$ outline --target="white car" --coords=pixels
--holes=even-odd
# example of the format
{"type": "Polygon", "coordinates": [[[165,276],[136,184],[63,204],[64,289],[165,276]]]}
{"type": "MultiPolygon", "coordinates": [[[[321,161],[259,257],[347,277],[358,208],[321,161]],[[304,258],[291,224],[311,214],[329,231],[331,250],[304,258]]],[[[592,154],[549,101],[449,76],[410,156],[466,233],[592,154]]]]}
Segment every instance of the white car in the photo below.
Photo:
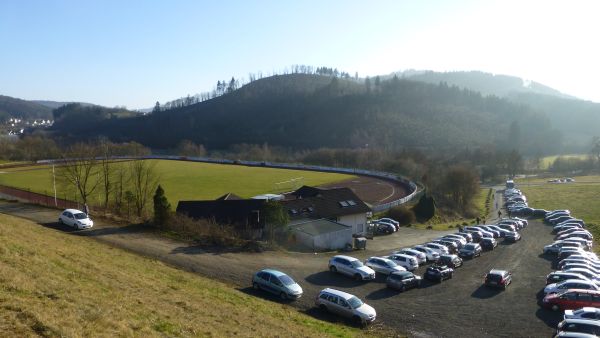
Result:
{"type": "Polygon", "coordinates": [[[315,304],[319,309],[348,318],[350,318],[357,323],[372,323],[376,318],[376,312],[374,308],[364,303],[357,297],[348,293],[330,288],[326,288],[321,291],[315,300],[315,304]]]}
{"type": "Polygon", "coordinates": [[[388,255],[388,259],[392,260],[393,262],[409,271],[413,271],[417,269],[419,265],[417,258],[413,256],[405,254],[393,254],[389,256],[388,255]]]}
{"type": "Polygon", "coordinates": [[[439,254],[441,255],[445,254],[449,254],[449,251],[447,247],[441,244],[435,243],[427,243],[423,245],[435,251],[439,254]]]}
{"type": "Polygon", "coordinates": [[[81,211],[76,209],[65,209],[60,215],[57,222],[79,229],[87,229],[93,227],[93,222],[88,216],[88,215],[81,211]]]}
{"type": "Polygon", "coordinates": [[[427,257],[425,253],[417,250],[408,248],[406,248],[399,250],[391,253],[394,254],[403,254],[412,256],[416,258],[418,263],[418,264],[422,264],[426,263],[427,259],[427,257]]]}
{"type": "Polygon", "coordinates": [[[391,223],[397,228],[395,229],[399,229],[400,225],[401,224],[397,221],[390,218],[381,218],[377,221],[382,221],[384,222],[391,223]]]}
{"type": "Polygon", "coordinates": [[[357,280],[371,280],[375,279],[375,271],[372,269],[366,266],[358,259],[353,257],[342,255],[336,255],[330,259],[329,264],[329,269],[331,272],[344,274],[351,277],[355,278],[357,280]]]}
{"type": "Polygon", "coordinates": [[[600,290],[600,286],[595,283],[591,281],[587,280],[568,279],[559,283],[555,283],[549,284],[544,288],[544,294],[549,294],[556,293],[570,289],[579,289],[596,290],[600,290]]]}
{"type": "MultiPolygon", "coordinates": [[[[381,274],[388,275],[394,272],[406,271],[406,269],[398,264],[394,261],[388,258],[380,257],[370,257],[365,261],[365,265],[372,269],[376,272],[381,274]]],[[[412,259],[416,261],[417,260],[409,256],[412,259]]]]}
{"type": "Polygon", "coordinates": [[[423,253],[426,255],[426,260],[431,262],[435,262],[439,260],[440,256],[440,254],[436,251],[428,247],[422,245],[418,245],[414,247],[413,248],[413,249],[423,253]]]}
{"type": "Polygon", "coordinates": [[[564,310],[564,319],[583,319],[596,320],[600,320],[600,308],[592,307],[585,307],[575,310],[564,310]]]}

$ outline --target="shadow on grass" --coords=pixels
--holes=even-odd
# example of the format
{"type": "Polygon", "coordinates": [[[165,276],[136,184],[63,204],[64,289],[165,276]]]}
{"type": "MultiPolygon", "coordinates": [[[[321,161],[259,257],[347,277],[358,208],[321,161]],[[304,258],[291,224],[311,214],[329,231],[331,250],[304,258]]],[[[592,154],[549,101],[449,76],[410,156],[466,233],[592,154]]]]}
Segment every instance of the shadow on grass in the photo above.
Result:
{"type": "Polygon", "coordinates": [[[494,297],[503,292],[503,290],[499,288],[492,288],[484,285],[480,285],[471,295],[471,297],[482,299],[486,299],[494,297]]]}
{"type": "Polygon", "coordinates": [[[368,281],[356,280],[351,277],[337,273],[334,273],[326,270],[312,274],[306,277],[305,280],[310,283],[316,285],[348,288],[360,286],[370,282],[368,281]]]}
{"type": "Polygon", "coordinates": [[[294,300],[289,298],[284,299],[279,295],[274,294],[270,292],[260,289],[255,289],[252,287],[245,287],[243,288],[238,288],[238,290],[246,294],[266,300],[282,304],[289,304],[294,302],[294,300]]]}

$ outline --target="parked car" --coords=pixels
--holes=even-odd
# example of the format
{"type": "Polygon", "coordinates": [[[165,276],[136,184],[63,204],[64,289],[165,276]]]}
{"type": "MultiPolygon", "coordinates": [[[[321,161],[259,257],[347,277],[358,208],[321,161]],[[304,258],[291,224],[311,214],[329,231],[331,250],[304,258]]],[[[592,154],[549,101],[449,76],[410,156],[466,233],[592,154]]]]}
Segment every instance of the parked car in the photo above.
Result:
{"type": "Polygon", "coordinates": [[[521,239],[521,235],[517,232],[515,231],[513,232],[507,232],[505,236],[505,241],[514,243],[520,240],[521,239]]]}
{"type": "MultiPolygon", "coordinates": [[[[393,260],[386,257],[369,257],[365,262],[366,266],[372,269],[376,272],[384,275],[388,275],[393,272],[402,271],[406,271],[406,268],[399,265],[393,260]]],[[[409,256],[413,260],[416,262],[415,258],[409,256]]]]}
{"type": "Polygon", "coordinates": [[[576,273],[582,275],[592,281],[599,282],[600,282],[600,276],[595,272],[586,268],[569,267],[569,268],[560,271],[571,273],[576,273]]]}
{"type": "Polygon", "coordinates": [[[580,232],[575,232],[563,234],[557,237],[557,240],[563,240],[571,238],[579,238],[584,239],[588,241],[592,241],[593,239],[593,235],[586,231],[578,231],[580,232]]]}
{"type": "Polygon", "coordinates": [[[498,238],[501,237],[501,232],[492,228],[488,225],[481,225],[483,226],[478,226],[482,229],[491,233],[492,233],[494,238],[498,238]]]}
{"type": "Polygon", "coordinates": [[[449,252],[448,248],[444,245],[437,243],[430,242],[423,245],[435,251],[439,254],[441,255],[444,254],[449,254],[449,252]]]}
{"type": "Polygon", "coordinates": [[[557,293],[565,290],[572,289],[578,289],[599,290],[600,292],[600,287],[595,283],[591,281],[587,280],[579,279],[570,279],[561,282],[547,285],[544,289],[544,294],[553,293],[557,293]]]}
{"type": "Polygon", "coordinates": [[[417,258],[413,256],[404,254],[393,254],[387,257],[387,258],[399,266],[404,268],[405,270],[412,271],[416,270],[419,266],[417,258]]]}
{"type": "Polygon", "coordinates": [[[578,268],[586,269],[598,275],[600,275],[600,269],[597,268],[592,265],[585,263],[574,263],[568,262],[570,263],[565,263],[562,267],[563,271],[571,269],[578,268]]]}
{"type": "Polygon", "coordinates": [[[452,239],[459,241],[461,243],[461,247],[467,244],[468,242],[468,241],[465,237],[455,234],[450,234],[443,236],[443,238],[452,239]]]}
{"type": "Polygon", "coordinates": [[[430,280],[440,282],[445,279],[451,279],[454,271],[453,269],[447,266],[443,265],[434,265],[428,267],[424,275],[424,278],[430,280]]]}
{"type": "Polygon", "coordinates": [[[560,282],[571,279],[585,280],[590,281],[590,279],[578,273],[561,271],[554,271],[547,275],[546,280],[546,284],[560,283],[560,282]]]}
{"type": "Polygon", "coordinates": [[[367,324],[373,322],[376,318],[376,312],[374,308],[366,304],[356,296],[345,292],[329,288],[321,290],[315,300],[315,304],[319,309],[348,318],[351,318],[355,323],[367,324]]]}
{"type": "Polygon", "coordinates": [[[470,243],[466,245],[461,249],[460,248],[458,255],[462,258],[472,258],[477,257],[481,255],[482,249],[481,245],[476,243],[470,243]]]}
{"type": "Polygon", "coordinates": [[[557,267],[558,269],[562,269],[565,265],[575,263],[590,265],[596,269],[600,269],[600,261],[590,259],[582,258],[578,258],[568,257],[558,262],[557,267]]]}
{"type": "Polygon", "coordinates": [[[66,209],[59,215],[58,222],[67,225],[75,228],[76,229],[88,229],[93,227],[93,221],[89,218],[87,214],[79,210],[75,209],[66,209]]]}
{"type": "Polygon", "coordinates": [[[404,291],[410,288],[420,287],[419,286],[422,280],[420,276],[417,276],[411,272],[406,271],[404,272],[395,272],[389,275],[386,280],[386,284],[388,287],[402,291],[404,291]]]}
{"type": "Polygon", "coordinates": [[[573,229],[574,229],[574,231],[585,229],[580,224],[574,223],[567,223],[565,224],[557,225],[553,227],[553,229],[552,233],[558,233],[562,231],[573,229]]]}
{"type": "Polygon", "coordinates": [[[449,267],[454,269],[463,265],[463,260],[459,257],[456,255],[451,254],[453,255],[441,255],[438,264],[445,265],[449,267]]]}
{"type": "Polygon", "coordinates": [[[512,282],[512,274],[505,270],[491,269],[486,275],[484,281],[484,285],[492,287],[496,287],[504,289],[512,282]]]}
{"type": "Polygon", "coordinates": [[[558,225],[573,224],[577,224],[583,226],[581,227],[585,227],[585,223],[583,220],[579,219],[572,218],[567,220],[566,220],[559,223],[555,224],[555,226],[558,225]]]}
{"type": "Polygon", "coordinates": [[[500,227],[496,225],[488,225],[487,228],[494,231],[498,232],[500,235],[500,237],[505,237],[505,235],[509,232],[511,232],[511,230],[508,230],[500,227]]]}
{"type": "Polygon", "coordinates": [[[427,261],[432,262],[436,262],[439,258],[440,255],[439,252],[433,249],[426,246],[420,245],[416,246],[412,248],[423,253],[425,253],[427,261]]]}
{"type": "Polygon", "coordinates": [[[587,251],[580,247],[572,248],[574,247],[566,247],[559,249],[558,253],[557,258],[559,261],[568,257],[572,255],[581,255],[589,257],[598,258],[594,254],[588,251],[587,251]]]}
{"type": "Polygon", "coordinates": [[[390,223],[382,222],[377,222],[376,224],[375,222],[376,228],[376,232],[379,234],[390,234],[396,231],[396,229],[394,225],[390,223]]]}
{"type": "Polygon", "coordinates": [[[548,221],[550,224],[555,225],[556,225],[562,222],[568,221],[572,222],[576,219],[574,217],[567,215],[561,215],[563,216],[558,216],[554,218],[550,218],[548,221]]]}
{"type": "Polygon", "coordinates": [[[483,235],[481,231],[477,230],[463,229],[463,232],[470,234],[472,236],[473,242],[480,242],[480,241],[483,237],[483,235]]]}
{"type": "Polygon", "coordinates": [[[474,241],[473,237],[471,233],[463,232],[459,232],[455,234],[462,237],[468,242],[466,243],[469,243],[474,241]]]}
{"type": "Polygon", "coordinates": [[[559,238],[558,237],[573,233],[580,233],[591,234],[589,231],[583,228],[573,227],[571,227],[566,229],[558,231],[556,234],[555,239],[559,238]]]}
{"type": "Polygon", "coordinates": [[[565,248],[566,247],[578,249],[583,249],[582,245],[578,243],[568,242],[564,242],[560,241],[562,242],[555,242],[549,245],[544,246],[543,251],[544,254],[557,254],[561,248],[565,248]]]}
{"type": "Polygon", "coordinates": [[[583,319],[567,319],[560,322],[557,327],[557,336],[560,336],[561,333],[579,333],[600,336],[600,321],[595,320],[583,319]]]}
{"type": "Polygon", "coordinates": [[[302,288],[290,277],[284,273],[277,270],[269,269],[264,269],[254,273],[252,280],[252,285],[255,290],[263,290],[279,296],[283,299],[297,299],[301,297],[303,293],[302,288]]]}
{"type": "Polygon", "coordinates": [[[458,251],[458,249],[457,244],[449,240],[445,240],[437,239],[436,240],[432,240],[431,243],[436,243],[444,246],[448,249],[448,253],[454,253],[458,251]]]}
{"type": "Polygon", "coordinates": [[[392,253],[393,254],[403,254],[415,257],[416,258],[419,265],[424,264],[426,263],[427,259],[426,254],[423,252],[413,249],[409,248],[405,248],[400,250],[399,250],[392,253]]]}
{"type": "Polygon", "coordinates": [[[366,266],[359,260],[353,257],[341,255],[336,255],[330,259],[329,264],[329,271],[336,273],[340,273],[352,277],[357,280],[371,280],[375,279],[375,271],[372,269],[366,266]]]}
{"type": "Polygon", "coordinates": [[[543,209],[533,209],[532,215],[531,216],[535,218],[542,218],[546,216],[548,212],[547,210],[543,209]]]}
{"type": "Polygon", "coordinates": [[[481,245],[482,249],[487,250],[492,250],[498,245],[497,241],[493,238],[483,238],[480,242],[479,244],[481,245]]]}
{"type": "Polygon", "coordinates": [[[381,218],[377,221],[380,221],[385,222],[393,224],[396,228],[398,230],[400,226],[400,223],[397,221],[390,218],[381,218]]]}
{"type": "Polygon", "coordinates": [[[588,290],[571,289],[560,293],[546,295],[543,299],[542,303],[544,307],[550,308],[555,311],[561,310],[576,309],[583,307],[600,307],[600,291],[588,290]]]}
{"type": "Polygon", "coordinates": [[[575,243],[579,244],[583,248],[587,250],[591,249],[593,245],[593,241],[585,239],[586,238],[572,237],[571,237],[555,241],[557,242],[570,243],[575,243]]]}
{"type": "Polygon", "coordinates": [[[600,308],[590,307],[585,307],[575,310],[565,310],[564,315],[564,319],[581,319],[596,320],[600,320],[600,308]]]}

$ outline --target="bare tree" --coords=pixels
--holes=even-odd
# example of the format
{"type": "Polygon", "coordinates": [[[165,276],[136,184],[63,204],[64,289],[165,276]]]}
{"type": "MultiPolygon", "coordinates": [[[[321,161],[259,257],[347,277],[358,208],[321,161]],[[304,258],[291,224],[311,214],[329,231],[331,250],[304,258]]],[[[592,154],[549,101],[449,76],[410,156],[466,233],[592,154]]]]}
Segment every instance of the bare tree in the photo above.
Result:
{"type": "Polygon", "coordinates": [[[82,203],[87,206],[89,197],[98,187],[100,182],[96,158],[97,148],[91,145],[82,143],[77,143],[69,148],[62,156],[62,160],[63,164],[57,168],[57,179],[75,190],[82,203]]]}
{"type": "Polygon", "coordinates": [[[105,211],[107,210],[109,201],[109,197],[111,192],[113,188],[112,184],[113,174],[114,169],[111,164],[112,158],[112,144],[107,140],[104,139],[100,141],[98,148],[100,156],[99,163],[100,161],[100,167],[101,182],[103,190],[104,200],[103,206],[105,211]]]}
{"type": "Polygon", "coordinates": [[[150,199],[152,198],[152,195],[156,189],[159,180],[159,176],[155,168],[155,163],[148,160],[138,159],[130,161],[129,168],[133,197],[133,201],[136,211],[137,217],[142,217],[150,199]]]}

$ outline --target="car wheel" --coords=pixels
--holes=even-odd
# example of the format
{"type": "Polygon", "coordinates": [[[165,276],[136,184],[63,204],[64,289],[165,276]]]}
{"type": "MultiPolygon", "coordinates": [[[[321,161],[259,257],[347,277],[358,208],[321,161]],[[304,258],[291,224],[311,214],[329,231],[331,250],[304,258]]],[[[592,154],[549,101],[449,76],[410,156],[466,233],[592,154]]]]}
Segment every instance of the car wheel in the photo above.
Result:
{"type": "Polygon", "coordinates": [[[363,323],[360,317],[355,315],[355,316],[352,317],[352,321],[358,325],[362,325],[363,323]]]}
{"type": "Polygon", "coordinates": [[[287,298],[288,298],[286,293],[285,292],[281,292],[280,294],[280,298],[283,300],[287,300],[287,298]]]}
{"type": "Polygon", "coordinates": [[[58,220],[59,225],[60,224],[64,224],[64,223],[60,217],[58,220]]]}
{"type": "Polygon", "coordinates": [[[405,285],[402,285],[399,290],[400,292],[404,292],[406,289],[405,285]]]}
{"type": "Polygon", "coordinates": [[[260,285],[259,287],[258,283],[254,282],[253,283],[252,285],[253,289],[258,290],[260,289],[260,285]]]}
{"type": "Polygon", "coordinates": [[[337,272],[337,268],[334,266],[330,266],[330,268],[329,268],[331,272],[335,273],[337,272]]]}
{"type": "Polygon", "coordinates": [[[355,280],[360,281],[362,280],[362,278],[360,274],[355,274],[354,277],[355,280]]]}
{"type": "Polygon", "coordinates": [[[328,311],[327,307],[323,304],[321,304],[320,303],[319,308],[322,312],[328,312],[328,311]]]}
{"type": "Polygon", "coordinates": [[[453,274],[452,273],[449,275],[449,279],[452,279],[453,278],[453,274]]]}
{"type": "Polygon", "coordinates": [[[559,311],[560,309],[561,308],[557,305],[556,304],[552,305],[551,309],[554,311],[559,311]]]}

